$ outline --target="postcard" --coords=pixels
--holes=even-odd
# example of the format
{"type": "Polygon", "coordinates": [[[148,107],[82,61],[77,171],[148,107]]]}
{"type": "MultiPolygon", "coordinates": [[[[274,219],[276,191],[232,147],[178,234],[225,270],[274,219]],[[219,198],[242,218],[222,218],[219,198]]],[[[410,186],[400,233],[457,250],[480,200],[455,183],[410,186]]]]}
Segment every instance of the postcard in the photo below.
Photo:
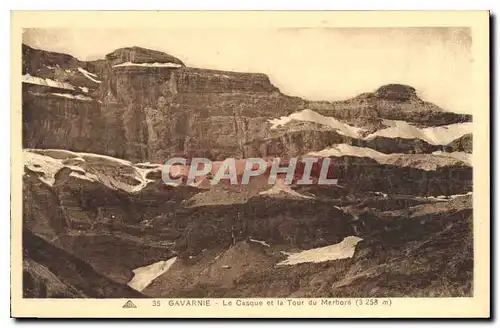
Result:
{"type": "Polygon", "coordinates": [[[13,11],[12,16],[11,286],[12,316],[18,318],[406,318],[466,317],[485,318],[490,316],[490,262],[489,11],[312,11],[308,12],[224,11],[13,11]]]}

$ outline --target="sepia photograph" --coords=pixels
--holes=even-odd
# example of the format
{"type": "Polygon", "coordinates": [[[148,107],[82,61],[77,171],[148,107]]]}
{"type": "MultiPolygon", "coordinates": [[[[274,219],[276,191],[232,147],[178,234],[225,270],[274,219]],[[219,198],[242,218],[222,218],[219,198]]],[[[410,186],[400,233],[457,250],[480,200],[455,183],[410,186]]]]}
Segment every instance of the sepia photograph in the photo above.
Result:
{"type": "MultiPolygon", "coordinates": [[[[19,111],[19,161],[11,163],[19,169],[19,190],[18,231],[21,299],[28,301],[44,299],[118,299],[117,311],[135,311],[145,307],[202,307],[235,305],[241,309],[265,306],[267,298],[283,302],[290,312],[304,304],[319,304],[327,312],[329,307],[360,306],[388,307],[399,299],[475,299],[478,295],[477,282],[489,283],[488,271],[478,276],[479,255],[487,262],[489,234],[476,235],[477,224],[489,230],[489,170],[489,136],[474,134],[489,125],[488,90],[487,72],[479,71],[474,29],[465,19],[463,24],[396,26],[390,24],[366,26],[251,25],[140,26],[22,26],[17,50],[20,55],[17,74],[20,102],[12,111],[19,111]],[[475,247],[476,238],[485,238],[485,246],[475,247]]],[[[488,26],[488,12],[476,13],[475,17],[488,26]]]]}

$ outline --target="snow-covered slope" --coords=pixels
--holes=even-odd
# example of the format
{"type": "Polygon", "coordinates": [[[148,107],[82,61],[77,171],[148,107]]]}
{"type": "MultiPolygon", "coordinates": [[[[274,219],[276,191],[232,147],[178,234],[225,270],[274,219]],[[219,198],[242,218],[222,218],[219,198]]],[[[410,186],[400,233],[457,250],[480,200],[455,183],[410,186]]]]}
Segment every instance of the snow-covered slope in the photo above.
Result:
{"type": "Polygon", "coordinates": [[[159,167],[151,168],[137,167],[128,161],[103,155],[87,153],[80,153],[63,150],[23,150],[24,165],[32,171],[39,172],[41,181],[52,186],[55,181],[55,177],[58,172],[64,168],[71,170],[70,176],[80,179],[95,182],[99,182],[112,189],[120,189],[131,193],[138,192],[148,185],[153,180],[149,180],[145,177],[148,173],[160,169],[159,167]]]}
{"type": "Polygon", "coordinates": [[[296,253],[285,253],[289,257],[285,260],[277,264],[279,265],[292,265],[309,262],[322,262],[347,258],[350,258],[354,255],[356,244],[363,239],[355,236],[350,236],[343,239],[340,243],[323,247],[306,250],[296,253]]]}
{"type": "Polygon", "coordinates": [[[22,82],[25,83],[41,85],[46,86],[59,88],[71,90],[75,90],[75,87],[68,83],[63,82],[59,82],[48,78],[44,78],[28,75],[30,74],[26,74],[22,76],[22,82]]]}
{"type": "Polygon", "coordinates": [[[25,167],[26,167],[32,171],[40,173],[39,179],[46,184],[52,186],[55,181],[55,175],[58,171],[64,167],[62,160],[34,153],[27,151],[23,151],[23,159],[25,167]]]}
{"type": "Polygon", "coordinates": [[[462,136],[473,132],[473,122],[458,123],[449,125],[435,127],[419,128],[404,121],[384,120],[383,122],[388,128],[379,130],[365,137],[365,140],[370,140],[379,137],[397,138],[416,139],[420,139],[434,145],[446,145],[462,136]]]}
{"type": "Polygon", "coordinates": [[[415,139],[420,139],[434,145],[446,145],[455,140],[467,134],[472,133],[473,126],[472,122],[459,123],[434,127],[420,128],[405,121],[389,120],[383,120],[383,125],[388,127],[380,129],[364,137],[362,133],[367,131],[362,128],[356,127],[345,123],[332,117],[324,116],[312,110],[306,109],[280,118],[270,119],[271,129],[275,129],[285,125],[294,120],[299,121],[312,122],[326,126],[338,132],[339,134],[358,139],[371,140],[380,137],[394,138],[415,139]]]}
{"type": "Polygon", "coordinates": [[[260,244],[266,247],[270,247],[270,246],[267,242],[263,241],[250,238],[249,241],[260,244]]]}
{"type": "Polygon", "coordinates": [[[393,154],[387,154],[381,153],[369,148],[352,146],[345,144],[338,144],[320,151],[307,153],[308,156],[329,157],[354,156],[355,157],[367,157],[372,159],[381,164],[386,164],[404,167],[412,167],[422,169],[427,171],[434,170],[440,167],[458,165],[471,165],[471,161],[470,154],[461,152],[448,153],[439,151],[432,154],[401,154],[397,153],[393,154]]]}
{"type": "Polygon", "coordinates": [[[126,62],[124,63],[111,66],[114,68],[119,67],[134,67],[132,66],[140,67],[159,67],[178,68],[183,67],[182,65],[174,63],[169,62],[163,63],[153,62],[155,63],[138,63],[126,62]]]}
{"type": "Polygon", "coordinates": [[[379,152],[370,148],[363,147],[359,147],[346,144],[340,144],[324,149],[320,151],[307,153],[308,155],[313,156],[328,157],[332,156],[339,157],[344,156],[367,157],[374,159],[378,159],[386,157],[387,155],[379,152]]]}
{"type": "Polygon", "coordinates": [[[177,258],[176,256],[165,261],[160,261],[144,267],[137,268],[133,270],[134,276],[128,284],[130,287],[136,290],[141,291],[150,285],[152,281],[169,270],[176,260],[177,258]]]}
{"type": "Polygon", "coordinates": [[[97,75],[89,72],[86,70],[80,67],[78,69],[79,73],[80,72],[86,77],[90,80],[96,83],[101,83],[101,81],[99,80],[97,80],[97,75]]]}
{"type": "Polygon", "coordinates": [[[360,138],[363,131],[365,131],[364,129],[352,126],[342,122],[332,117],[324,116],[312,110],[307,109],[299,112],[293,113],[291,115],[269,120],[270,123],[272,124],[271,129],[276,129],[277,127],[285,125],[293,120],[313,122],[323,125],[328,126],[335,130],[340,134],[351,137],[356,138],[360,138]]]}
{"type": "Polygon", "coordinates": [[[314,197],[303,195],[295,191],[288,185],[279,185],[277,184],[265,191],[260,192],[259,195],[265,195],[269,196],[274,195],[279,195],[283,192],[283,195],[288,195],[294,197],[306,199],[313,199],[314,197]]]}

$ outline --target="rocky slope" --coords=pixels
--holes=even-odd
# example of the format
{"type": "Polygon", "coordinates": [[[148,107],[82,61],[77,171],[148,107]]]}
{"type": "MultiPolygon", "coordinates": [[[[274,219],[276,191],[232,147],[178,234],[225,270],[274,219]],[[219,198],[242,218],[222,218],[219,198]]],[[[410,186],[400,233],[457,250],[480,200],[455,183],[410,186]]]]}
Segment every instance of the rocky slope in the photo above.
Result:
{"type": "Polygon", "coordinates": [[[177,260],[169,271],[157,278],[142,292],[152,297],[370,297],[452,297],[472,295],[472,276],[473,268],[471,207],[463,210],[451,209],[443,213],[432,213],[382,222],[372,225],[371,233],[362,235],[363,239],[357,245],[352,258],[328,260],[317,263],[312,262],[293,265],[279,265],[286,257],[281,248],[270,242],[270,246],[250,241],[245,241],[214,253],[207,252],[188,260],[177,260]]]}
{"type": "MultiPolygon", "coordinates": [[[[461,203],[454,197],[429,197],[429,186],[434,186],[436,196],[446,188],[456,193],[470,189],[470,178],[458,177],[455,184],[448,177],[448,169],[427,171],[417,179],[418,169],[399,168],[416,177],[410,180],[404,173],[397,173],[399,162],[385,168],[386,173],[366,163],[367,158],[345,157],[338,164],[351,175],[350,182],[341,178],[336,186],[312,185],[270,190],[266,182],[257,181],[247,186],[215,186],[207,190],[183,185],[169,186],[161,182],[157,165],[137,164],[100,155],[51,150],[24,151],[25,170],[23,188],[24,197],[23,222],[25,228],[57,248],[91,265],[96,273],[116,283],[127,284],[134,278],[134,270],[176,257],[175,263],[164,273],[144,285],[148,296],[249,296],[246,284],[258,284],[250,288],[259,296],[281,295],[286,296],[333,294],[322,289],[311,294],[301,288],[277,290],[300,272],[305,264],[290,268],[281,268],[278,264],[286,259],[283,254],[340,243],[345,238],[355,234],[365,240],[359,245],[376,240],[384,245],[387,238],[397,238],[401,231],[420,229],[421,233],[390,247],[403,250],[415,243],[423,243],[446,227],[433,225],[440,216],[443,223],[450,221],[446,216],[462,210],[471,215],[471,202],[461,203]],[[281,274],[269,281],[274,287],[268,290],[258,283],[258,277],[272,275],[275,269],[281,274]],[[252,239],[272,246],[263,255],[252,239]],[[209,276],[196,278],[198,270],[216,270],[209,276]],[[183,277],[182,289],[171,277],[172,273],[183,277]],[[216,260],[220,252],[233,254],[222,262],[216,260]],[[428,222],[406,227],[420,217],[426,217],[428,222]],[[393,232],[380,240],[377,236],[388,229],[393,232]],[[261,265],[262,260],[266,265],[256,270],[251,269],[261,265]],[[370,167],[374,168],[373,175],[367,175],[370,167]],[[243,256],[249,264],[240,263],[243,256]],[[262,259],[253,261],[254,255],[262,259]]],[[[306,279],[319,279],[325,275],[321,269],[346,270],[345,264],[333,263],[313,265],[314,274],[306,279]]],[[[417,288],[410,293],[433,294],[432,288],[422,291],[417,288]]],[[[445,256],[450,256],[453,248],[438,249],[445,256]]],[[[387,295],[399,295],[396,291],[388,288],[387,295]]],[[[440,283],[431,279],[429,283],[433,286],[440,283]]],[[[357,261],[357,252],[349,264],[357,261]]],[[[459,289],[468,293],[470,289],[459,289]]]]}
{"type": "Polygon", "coordinates": [[[408,85],[391,84],[342,102],[313,102],[283,94],[264,74],[228,72],[190,67],[170,54],[136,47],[118,49],[99,61],[83,62],[73,57],[23,46],[23,204],[25,297],[120,297],[287,296],[291,297],[466,296],[472,295],[472,129],[471,116],[448,112],[419,98],[416,90],[408,85]],[[330,160],[330,174],[339,181],[336,185],[267,184],[267,177],[252,179],[249,185],[210,185],[209,175],[191,185],[165,184],[161,179],[161,163],[171,156],[204,156],[216,161],[231,157],[316,157],[330,160]],[[72,263],[67,269],[56,264],[57,260],[72,263]]]}

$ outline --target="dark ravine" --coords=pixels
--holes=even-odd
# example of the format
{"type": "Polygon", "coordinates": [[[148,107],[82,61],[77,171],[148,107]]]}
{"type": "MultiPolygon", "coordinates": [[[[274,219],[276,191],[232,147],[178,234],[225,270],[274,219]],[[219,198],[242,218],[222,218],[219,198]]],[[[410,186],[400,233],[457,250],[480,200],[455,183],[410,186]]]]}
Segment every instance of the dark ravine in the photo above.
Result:
{"type": "Polygon", "coordinates": [[[29,298],[140,298],[145,296],[127,286],[115,282],[95,272],[89,264],[52,245],[48,242],[35,235],[28,230],[23,230],[23,275],[24,297],[29,298]]]}

